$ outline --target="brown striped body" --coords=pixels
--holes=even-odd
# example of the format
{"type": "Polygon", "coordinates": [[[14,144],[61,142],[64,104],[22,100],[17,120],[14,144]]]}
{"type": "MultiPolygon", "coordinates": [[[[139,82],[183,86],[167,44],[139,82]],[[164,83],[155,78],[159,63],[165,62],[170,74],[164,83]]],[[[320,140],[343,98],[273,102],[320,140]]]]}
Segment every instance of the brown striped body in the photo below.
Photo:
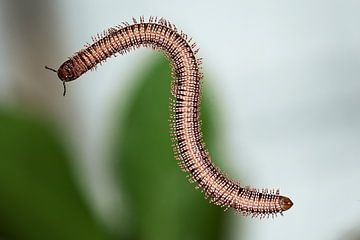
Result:
{"type": "Polygon", "coordinates": [[[289,209],[292,205],[291,199],[279,195],[278,191],[260,191],[247,187],[242,187],[236,182],[230,179],[214,166],[203,143],[199,121],[200,94],[202,74],[199,67],[201,61],[194,56],[198,50],[194,50],[195,44],[191,44],[186,35],[177,31],[174,25],[163,19],[158,20],[151,18],[146,22],[141,18],[139,24],[135,21],[131,25],[126,23],[120,27],[111,29],[102,36],[98,36],[94,43],[77,53],[62,65],[57,71],[59,78],[63,81],[72,81],[116,53],[124,54],[134,48],[142,47],[150,47],[163,51],[171,62],[174,80],[174,85],[172,92],[174,99],[172,122],[172,133],[174,144],[174,148],[183,170],[189,173],[190,178],[204,191],[206,196],[215,204],[227,207],[232,207],[242,214],[262,217],[277,214],[289,209]]]}

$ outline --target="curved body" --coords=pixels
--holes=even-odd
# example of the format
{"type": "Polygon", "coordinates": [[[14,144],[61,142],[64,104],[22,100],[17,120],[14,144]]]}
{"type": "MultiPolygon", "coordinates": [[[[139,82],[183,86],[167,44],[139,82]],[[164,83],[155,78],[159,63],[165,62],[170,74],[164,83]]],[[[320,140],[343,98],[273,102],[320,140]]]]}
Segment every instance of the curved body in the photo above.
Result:
{"type": "Polygon", "coordinates": [[[203,143],[199,121],[202,74],[200,70],[200,60],[196,58],[195,44],[188,40],[186,35],[178,32],[175,26],[163,19],[158,20],[151,17],[147,23],[142,17],[138,23],[135,19],[133,24],[124,23],[124,25],[109,30],[95,39],[93,44],[78,52],[63,64],[57,71],[59,78],[65,82],[74,80],[106,59],[117,53],[123,54],[139,47],[150,47],[162,51],[170,59],[174,81],[172,92],[174,99],[171,131],[173,136],[174,148],[182,169],[188,173],[192,180],[198,184],[208,199],[215,204],[227,207],[232,207],[242,214],[262,217],[281,213],[291,207],[292,203],[289,198],[279,195],[278,191],[260,191],[247,187],[241,187],[239,183],[230,179],[219,170],[212,162],[210,156],[203,143]]]}

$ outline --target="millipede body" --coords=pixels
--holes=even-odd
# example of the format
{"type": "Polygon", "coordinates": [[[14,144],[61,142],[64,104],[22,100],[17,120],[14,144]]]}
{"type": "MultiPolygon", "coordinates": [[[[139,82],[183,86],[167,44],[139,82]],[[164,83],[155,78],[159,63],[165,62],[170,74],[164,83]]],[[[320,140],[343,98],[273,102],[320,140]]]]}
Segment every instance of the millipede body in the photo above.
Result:
{"type": "Polygon", "coordinates": [[[172,104],[173,113],[172,118],[171,131],[174,143],[174,150],[180,165],[183,170],[189,173],[189,177],[202,189],[206,196],[212,203],[226,207],[232,207],[240,214],[263,217],[277,214],[287,210],[293,205],[292,201],[287,197],[279,195],[279,191],[258,190],[248,187],[243,187],[237,182],[228,178],[212,162],[209,154],[205,148],[203,141],[199,122],[202,74],[200,70],[201,59],[196,58],[197,49],[195,44],[183,33],[178,31],[175,26],[163,18],[159,19],[151,17],[146,23],[142,16],[138,22],[135,18],[132,24],[126,22],[119,26],[110,29],[93,39],[93,43],[86,46],[62,64],[58,70],[47,68],[56,72],[63,83],[71,81],[76,79],[106,59],[118,53],[123,54],[133,49],[141,47],[150,47],[164,53],[170,61],[172,68],[173,81],[172,93],[174,100],[172,104]]]}

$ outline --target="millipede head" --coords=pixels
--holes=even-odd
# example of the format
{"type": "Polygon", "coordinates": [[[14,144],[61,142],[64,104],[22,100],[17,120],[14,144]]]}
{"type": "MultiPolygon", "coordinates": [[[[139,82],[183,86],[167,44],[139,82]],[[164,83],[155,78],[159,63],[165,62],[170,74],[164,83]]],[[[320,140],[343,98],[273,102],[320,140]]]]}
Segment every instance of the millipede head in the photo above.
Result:
{"type": "Polygon", "coordinates": [[[78,78],[79,74],[76,73],[73,62],[71,60],[67,60],[61,65],[57,71],[57,74],[60,79],[64,82],[66,82],[74,80],[77,78],[78,78]]]}

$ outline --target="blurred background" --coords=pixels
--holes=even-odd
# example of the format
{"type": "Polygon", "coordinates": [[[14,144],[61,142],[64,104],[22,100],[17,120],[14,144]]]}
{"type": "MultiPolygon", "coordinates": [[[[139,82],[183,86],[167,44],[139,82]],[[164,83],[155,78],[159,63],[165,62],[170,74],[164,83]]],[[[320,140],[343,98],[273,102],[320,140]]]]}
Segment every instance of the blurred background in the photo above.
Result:
{"type": "Polygon", "coordinates": [[[127,239],[132,240],[191,239],[360,239],[360,78],[360,2],[348,0],[262,1],[184,1],[171,2],[162,0],[146,1],[82,1],[56,0],[10,1],[2,0],[0,7],[0,239],[127,239]],[[170,76],[169,64],[162,55],[146,48],[110,60],[96,71],[86,74],[77,81],[69,83],[67,96],[62,98],[62,85],[55,74],[44,69],[44,64],[56,68],[94,36],[108,28],[143,15],[165,17],[193,38],[199,46],[205,75],[202,114],[205,141],[217,165],[243,184],[261,188],[278,188],[293,200],[294,205],[283,217],[262,220],[242,217],[209,204],[187,179],[173,158],[168,127],[170,76]]]}

